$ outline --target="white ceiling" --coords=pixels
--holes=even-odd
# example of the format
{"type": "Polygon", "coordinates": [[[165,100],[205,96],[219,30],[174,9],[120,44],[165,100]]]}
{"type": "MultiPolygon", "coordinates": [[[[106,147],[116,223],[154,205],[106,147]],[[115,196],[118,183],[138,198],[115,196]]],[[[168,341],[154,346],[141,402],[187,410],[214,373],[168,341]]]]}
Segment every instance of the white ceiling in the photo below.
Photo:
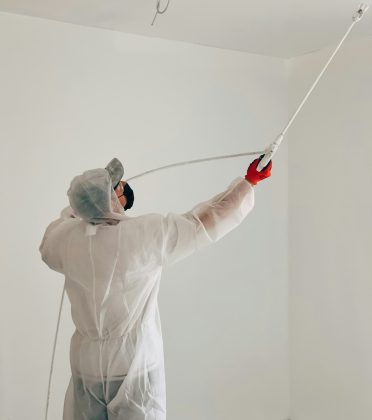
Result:
{"type": "MultiPolygon", "coordinates": [[[[189,0],[171,0],[167,12],[158,16],[155,25],[151,27],[151,22],[155,13],[156,0],[0,0],[0,11],[34,16],[82,25],[102,28],[160,38],[169,39],[266,55],[289,58],[303,54],[337,42],[351,23],[351,17],[358,8],[359,0],[189,0]]],[[[354,39],[364,36],[372,36],[372,7],[350,35],[354,39]]],[[[161,6],[166,5],[166,0],[161,0],[161,6]]]]}

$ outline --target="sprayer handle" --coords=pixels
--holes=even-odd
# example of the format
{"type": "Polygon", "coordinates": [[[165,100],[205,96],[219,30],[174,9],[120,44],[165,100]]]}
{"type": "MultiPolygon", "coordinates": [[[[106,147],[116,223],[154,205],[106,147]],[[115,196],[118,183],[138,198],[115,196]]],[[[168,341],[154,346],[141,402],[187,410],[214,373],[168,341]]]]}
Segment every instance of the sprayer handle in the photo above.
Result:
{"type": "Polygon", "coordinates": [[[284,137],[284,133],[282,133],[278,135],[278,136],[275,140],[265,151],[264,157],[261,159],[257,167],[258,172],[259,171],[263,171],[262,170],[272,159],[280,145],[284,137]]]}
{"type": "Polygon", "coordinates": [[[257,170],[260,172],[267,166],[272,159],[272,157],[274,154],[274,152],[272,151],[268,151],[270,152],[265,153],[257,166],[257,170]]]}

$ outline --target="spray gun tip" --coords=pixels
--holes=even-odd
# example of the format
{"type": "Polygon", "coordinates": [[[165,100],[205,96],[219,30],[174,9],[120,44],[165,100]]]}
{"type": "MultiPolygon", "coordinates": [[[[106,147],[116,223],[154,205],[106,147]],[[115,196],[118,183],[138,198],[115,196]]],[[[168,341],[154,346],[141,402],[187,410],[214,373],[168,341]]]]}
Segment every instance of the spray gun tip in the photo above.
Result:
{"type": "Polygon", "coordinates": [[[359,8],[359,12],[363,14],[364,13],[368,10],[369,6],[368,4],[364,3],[362,3],[359,8]]]}
{"type": "Polygon", "coordinates": [[[368,10],[369,6],[368,4],[364,3],[362,3],[359,7],[357,11],[353,16],[353,20],[355,21],[359,21],[364,15],[367,10],[368,10]]]}

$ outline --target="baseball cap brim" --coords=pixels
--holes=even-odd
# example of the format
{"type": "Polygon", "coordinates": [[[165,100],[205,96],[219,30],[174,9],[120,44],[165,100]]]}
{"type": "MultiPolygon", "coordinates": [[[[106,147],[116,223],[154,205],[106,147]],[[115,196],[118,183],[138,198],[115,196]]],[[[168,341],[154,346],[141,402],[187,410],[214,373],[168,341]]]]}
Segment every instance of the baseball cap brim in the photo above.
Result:
{"type": "Polygon", "coordinates": [[[108,164],[105,168],[109,173],[112,183],[113,188],[115,189],[123,177],[124,173],[124,168],[122,164],[117,158],[113,158],[108,164]]]}

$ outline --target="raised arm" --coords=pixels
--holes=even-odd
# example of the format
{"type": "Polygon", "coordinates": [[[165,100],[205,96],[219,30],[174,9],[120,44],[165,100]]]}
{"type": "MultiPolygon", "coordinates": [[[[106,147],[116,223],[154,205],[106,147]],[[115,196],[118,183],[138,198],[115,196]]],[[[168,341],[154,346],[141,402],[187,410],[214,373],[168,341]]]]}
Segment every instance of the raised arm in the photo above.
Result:
{"type": "Polygon", "coordinates": [[[182,214],[169,213],[164,220],[164,262],[171,264],[184,258],[199,249],[209,244],[216,242],[240,224],[254,207],[254,185],[271,175],[271,162],[263,171],[259,172],[257,170],[259,159],[255,159],[249,167],[245,178],[240,177],[235,179],[226,190],[208,200],[197,205],[189,212],[182,214]]]}

